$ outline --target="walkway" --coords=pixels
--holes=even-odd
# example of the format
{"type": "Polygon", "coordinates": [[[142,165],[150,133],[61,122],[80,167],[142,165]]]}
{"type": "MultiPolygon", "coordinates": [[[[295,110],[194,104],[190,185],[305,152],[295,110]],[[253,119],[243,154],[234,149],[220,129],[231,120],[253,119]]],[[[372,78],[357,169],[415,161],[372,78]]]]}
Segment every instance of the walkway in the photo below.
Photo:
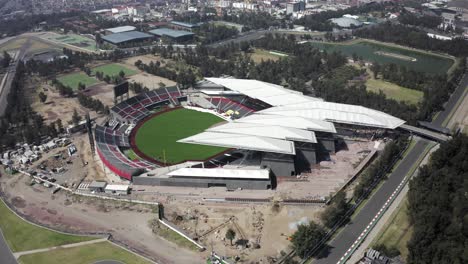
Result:
{"type": "Polygon", "coordinates": [[[108,240],[107,236],[106,238],[104,238],[88,241],[70,244],[59,246],[45,248],[18,252],[13,253],[16,259],[17,259],[23,255],[26,255],[38,253],[45,252],[57,249],[78,247],[86,245],[98,243],[107,241],[108,240]]]}
{"type": "Polygon", "coordinates": [[[0,229],[0,263],[5,264],[17,264],[17,262],[14,256],[6,242],[3,235],[2,231],[0,229]]]}

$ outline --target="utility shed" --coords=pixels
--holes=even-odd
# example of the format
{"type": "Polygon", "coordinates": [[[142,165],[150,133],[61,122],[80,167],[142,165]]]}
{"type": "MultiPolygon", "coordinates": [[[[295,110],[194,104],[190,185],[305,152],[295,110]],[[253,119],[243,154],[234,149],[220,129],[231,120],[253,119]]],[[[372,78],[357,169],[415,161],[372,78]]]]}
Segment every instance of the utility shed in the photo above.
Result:
{"type": "Polygon", "coordinates": [[[105,187],[105,193],[120,195],[127,195],[129,192],[129,185],[124,185],[110,184],[105,187]]]}
{"type": "Polygon", "coordinates": [[[88,188],[90,191],[99,192],[104,192],[107,185],[107,183],[103,181],[92,181],[88,187],[88,188]]]}

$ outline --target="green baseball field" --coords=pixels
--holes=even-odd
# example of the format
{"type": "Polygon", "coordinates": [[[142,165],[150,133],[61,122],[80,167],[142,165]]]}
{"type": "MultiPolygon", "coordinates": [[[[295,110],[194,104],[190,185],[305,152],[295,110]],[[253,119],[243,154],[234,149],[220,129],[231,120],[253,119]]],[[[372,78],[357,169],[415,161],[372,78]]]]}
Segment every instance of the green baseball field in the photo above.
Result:
{"type": "Polygon", "coordinates": [[[77,72],[79,73],[74,73],[62,76],[62,77],[57,78],[58,81],[64,85],[67,86],[71,87],[74,91],[78,89],[78,85],[80,82],[84,84],[87,88],[88,87],[97,83],[98,83],[98,80],[94,78],[89,76],[82,72],[77,72]]]}
{"type": "Polygon", "coordinates": [[[137,71],[130,69],[119,64],[111,63],[112,64],[108,64],[96,67],[92,69],[92,73],[94,74],[99,71],[99,72],[103,72],[104,75],[115,76],[119,75],[120,71],[122,71],[126,74],[124,75],[127,76],[133,75],[137,73],[137,71]]]}
{"type": "Polygon", "coordinates": [[[226,150],[225,148],[216,147],[182,143],[176,141],[199,133],[215,124],[224,120],[212,114],[185,109],[177,109],[172,111],[158,115],[144,123],[138,130],[135,135],[135,143],[139,151],[146,155],[162,162],[171,163],[179,163],[186,160],[204,160],[226,150]]]}

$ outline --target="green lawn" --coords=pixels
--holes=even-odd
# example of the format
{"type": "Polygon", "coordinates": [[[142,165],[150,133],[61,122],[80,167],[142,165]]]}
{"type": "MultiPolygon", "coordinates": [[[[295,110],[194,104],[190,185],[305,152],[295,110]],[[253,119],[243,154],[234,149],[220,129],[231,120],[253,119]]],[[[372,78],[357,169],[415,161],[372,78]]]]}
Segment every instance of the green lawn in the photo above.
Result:
{"type": "Polygon", "coordinates": [[[271,53],[270,51],[262,49],[255,49],[253,53],[251,55],[252,60],[256,63],[260,63],[261,61],[265,61],[269,60],[276,61],[283,57],[285,57],[278,54],[275,54],[275,52],[271,53]]]}
{"type": "Polygon", "coordinates": [[[372,91],[377,93],[381,91],[389,98],[394,99],[399,101],[403,101],[407,102],[411,104],[416,104],[422,100],[423,96],[423,92],[421,91],[411,89],[399,86],[400,85],[394,84],[386,81],[380,80],[370,79],[366,81],[367,90],[372,91]]]}
{"type": "Polygon", "coordinates": [[[84,84],[88,87],[98,82],[98,80],[94,78],[89,76],[82,72],[77,72],[79,73],[74,73],[70,74],[57,78],[57,80],[63,84],[63,85],[71,87],[74,91],[78,89],[78,85],[80,82],[84,84]]]}
{"type": "Polygon", "coordinates": [[[47,38],[47,39],[65,44],[73,45],[74,46],[88,50],[92,51],[96,51],[96,46],[95,41],[86,37],[71,33],[66,35],[60,34],[61,35],[55,34],[48,37],[47,38]]]}
{"type": "Polygon", "coordinates": [[[107,260],[114,260],[129,264],[145,264],[150,262],[132,253],[122,249],[108,242],[101,242],[99,243],[86,245],[78,247],[56,249],[51,251],[26,255],[24,255],[19,258],[19,262],[23,264],[61,264],[65,263],[70,264],[94,263],[98,261],[107,260]]]}
{"type": "Polygon", "coordinates": [[[401,203],[397,210],[393,212],[389,219],[382,230],[373,242],[371,246],[384,245],[388,249],[394,248],[398,249],[403,259],[406,259],[408,255],[407,243],[411,237],[412,233],[412,227],[409,222],[408,209],[408,202],[406,197],[401,203]]]}
{"type": "Polygon", "coordinates": [[[189,249],[194,251],[198,251],[199,249],[196,245],[191,242],[184,237],[180,235],[172,230],[166,227],[161,225],[157,232],[157,234],[165,239],[174,243],[181,247],[189,249]]]}
{"type": "Polygon", "coordinates": [[[136,134],[136,144],[140,151],[149,156],[164,162],[164,156],[163,152],[165,152],[166,162],[171,163],[178,163],[187,160],[203,160],[212,156],[225,150],[225,148],[207,146],[183,143],[177,143],[176,141],[193,135],[201,132],[215,124],[224,120],[212,114],[185,109],[178,109],[157,116],[142,125],[136,134]]]}
{"type": "Polygon", "coordinates": [[[130,69],[119,64],[111,63],[113,64],[108,64],[96,67],[92,69],[93,74],[95,74],[97,71],[102,72],[105,74],[103,75],[115,76],[119,75],[120,71],[124,71],[125,75],[125,76],[129,76],[133,75],[137,73],[137,71],[130,69]]]}
{"type": "Polygon", "coordinates": [[[92,237],[68,235],[56,232],[30,224],[24,221],[11,212],[7,206],[0,200],[0,227],[11,250],[14,252],[24,251],[68,244],[75,243],[97,239],[96,237],[92,237]]]}

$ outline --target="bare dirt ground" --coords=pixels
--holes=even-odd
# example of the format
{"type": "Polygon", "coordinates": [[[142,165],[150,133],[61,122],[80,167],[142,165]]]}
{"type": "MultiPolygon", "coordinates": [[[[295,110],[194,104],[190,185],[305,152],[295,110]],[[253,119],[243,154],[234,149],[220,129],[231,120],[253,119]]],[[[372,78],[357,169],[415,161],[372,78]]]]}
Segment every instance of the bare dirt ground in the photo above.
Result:
{"type": "Polygon", "coordinates": [[[47,189],[41,186],[27,186],[30,177],[18,174],[13,176],[6,175],[0,179],[1,188],[6,195],[6,199],[15,205],[17,210],[38,222],[56,229],[79,232],[107,232],[112,233],[113,237],[133,248],[137,248],[149,255],[155,257],[159,263],[203,263],[204,253],[198,253],[179,248],[175,245],[152,234],[149,223],[155,216],[151,208],[141,205],[132,205],[124,203],[84,198],[60,192],[54,195],[47,189]]]}
{"type": "Polygon", "coordinates": [[[79,114],[83,116],[89,111],[91,118],[96,118],[97,113],[81,106],[78,102],[76,98],[66,98],[62,96],[51,86],[44,80],[39,78],[28,79],[29,96],[32,103],[31,105],[34,110],[44,117],[44,122],[48,124],[57,120],[57,119],[61,119],[64,127],[66,127],[71,120],[74,109],[76,109],[79,114]],[[45,103],[40,102],[38,95],[41,91],[48,96],[45,103]]]}
{"type": "Polygon", "coordinates": [[[162,77],[153,75],[146,73],[140,73],[129,77],[129,81],[132,82],[140,83],[142,84],[151,90],[159,88],[159,83],[163,83],[167,86],[175,86],[176,82],[173,81],[162,77]]]}

